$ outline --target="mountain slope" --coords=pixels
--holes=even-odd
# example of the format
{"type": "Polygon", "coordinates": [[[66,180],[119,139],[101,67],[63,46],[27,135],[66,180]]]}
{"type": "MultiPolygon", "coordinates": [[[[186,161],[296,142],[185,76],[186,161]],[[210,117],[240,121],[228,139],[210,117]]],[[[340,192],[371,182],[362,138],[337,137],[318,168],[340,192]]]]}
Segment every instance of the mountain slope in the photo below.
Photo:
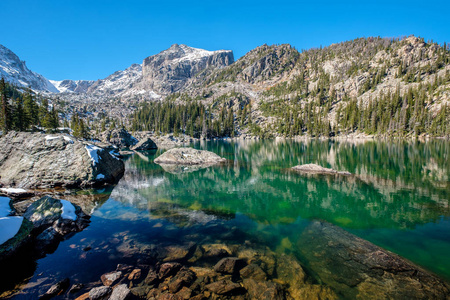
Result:
{"type": "Polygon", "coordinates": [[[0,77],[2,77],[8,82],[19,87],[29,88],[35,91],[40,92],[46,92],[57,93],[59,92],[51,82],[41,75],[34,72],[28,69],[24,61],[21,61],[17,55],[7,48],[1,45],[0,46],[0,77]]]}

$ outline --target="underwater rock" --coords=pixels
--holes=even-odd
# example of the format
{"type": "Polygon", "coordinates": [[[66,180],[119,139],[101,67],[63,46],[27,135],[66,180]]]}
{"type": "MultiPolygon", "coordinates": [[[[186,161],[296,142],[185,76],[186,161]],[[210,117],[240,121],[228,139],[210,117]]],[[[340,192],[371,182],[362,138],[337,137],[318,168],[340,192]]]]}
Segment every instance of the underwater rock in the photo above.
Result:
{"type": "Polygon", "coordinates": [[[310,267],[316,272],[322,281],[337,292],[352,297],[387,299],[446,299],[450,293],[448,284],[432,274],[393,253],[389,252],[334,225],[324,222],[316,221],[306,228],[299,241],[301,245],[299,249],[309,262],[310,267]]]}

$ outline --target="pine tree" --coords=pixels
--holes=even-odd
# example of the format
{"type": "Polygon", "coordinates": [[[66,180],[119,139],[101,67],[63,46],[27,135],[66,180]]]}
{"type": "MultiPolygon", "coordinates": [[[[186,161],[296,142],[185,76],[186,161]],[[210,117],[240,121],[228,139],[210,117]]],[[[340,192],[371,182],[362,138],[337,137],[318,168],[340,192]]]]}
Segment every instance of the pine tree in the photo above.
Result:
{"type": "Polygon", "coordinates": [[[0,94],[1,100],[0,125],[0,129],[5,135],[10,129],[11,131],[12,123],[12,113],[11,109],[7,95],[6,86],[6,84],[3,78],[0,81],[0,94]]]}

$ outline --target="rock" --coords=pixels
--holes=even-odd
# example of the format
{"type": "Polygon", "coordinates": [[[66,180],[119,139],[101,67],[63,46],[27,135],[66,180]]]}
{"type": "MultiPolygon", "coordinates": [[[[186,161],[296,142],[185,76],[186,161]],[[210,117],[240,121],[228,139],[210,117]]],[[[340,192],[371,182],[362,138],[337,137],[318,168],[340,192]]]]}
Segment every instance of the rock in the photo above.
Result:
{"type": "Polygon", "coordinates": [[[51,286],[47,292],[42,296],[41,295],[40,299],[49,299],[58,295],[61,295],[64,291],[68,289],[70,285],[70,281],[67,277],[59,282],[51,286]]]}
{"type": "Polygon", "coordinates": [[[391,299],[444,299],[450,295],[450,286],[434,275],[395,254],[383,249],[336,226],[325,222],[316,221],[306,228],[299,240],[301,254],[308,260],[310,268],[317,273],[325,284],[335,290],[338,294],[347,295],[351,298],[359,297],[364,298],[391,299]]]}
{"type": "Polygon", "coordinates": [[[249,278],[253,279],[257,281],[266,281],[267,277],[267,275],[258,265],[254,264],[251,264],[246,266],[239,271],[241,277],[244,278],[249,278]]]}
{"type": "Polygon", "coordinates": [[[69,294],[74,294],[80,291],[84,286],[84,284],[73,284],[71,288],[69,290],[69,294]]]}
{"type": "Polygon", "coordinates": [[[183,298],[181,296],[169,293],[165,293],[167,294],[163,294],[156,299],[160,300],[183,300],[183,298]]]}
{"type": "Polygon", "coordinates": [[[130,289],[130,292],[136,297],[140,298],[144,298],[144,300],[151,289],[151,287],[147,286],[140,286],[138,287],[134,287],[130,289]]]}
{"type": "Polygon", "coordinates": [[[168,49],[156,55],[145,58],[142,65],[142,73],[144,86],[148,90],[160,94],[167,94],[179,91],[189,80],[199,73],[210,67],[223,67],[233,63],[234,59],[232,51],[227,51],[223,50],[217,51],[208,51],[189,47],[185,45],[174,44],[168,49]]]}
{"type": "Polygon", "coordinates": [[[125,300],[129,298],[131,293],[126,284],[120,284],[114,288],[109,300],[125,300]]]}
{"type": "Polygon", "coordinates": [[[183,287],[180,291],[175,294],[183,299],[188,300],[186,299],[191,299],[192,294],[192,290],[186,287],[183,287]]]}
{"type": "Polygon", "coordinates": [[[131,147],[131,150],[138,151],[143,151],[157,149],[157,146],[153,140],[148,137],[145,137],[145,138],[141,140],[135,145],[131,147]]]}
{"type": "Polygon", "coordinates": [[[222,295],[234,293],[242,293],[244,289],[242,288],[240,284],[232,282],[233,281],[227,280],[219,280],[221,281],[214,282],[205,286],[210,291],[219,295],[222,295]]]}
{"type": "Polygon", "coordinates": [[[214,270],[217,272],[227,274],[233,274],[238,273],[240,269],[241,269],[246,265],[245,261],[239,258],[235,257],[228,257],[222,259],[215,265],[214,270]]]}
{"type": "MultiPolygon", "coordinates": [[[[247,290],[250,297],[250,299],[267,300],[282,300],[286,299],[282,288],[279,284],[269,281],[257,281],[253,279],[244,279],[243,284],[247,290]]],[[[296,299],[301,299],[299,298],[293,298],[296,299]]]]}
{"type": "Polygon", "coordinates": [[[84,214],[80,207],[65,200],[54,199],[49,196],[45,196],[31,204],[25,212],[24,217],[32,223],[32,234],[35,238],[33,245],[35,249],[35,253],[39,253],[39,255],[43,255],[48,252],[54,250],[61,240],[69,233],[81,231],[88,226],[90,217],[84,214]]]}
{"type": "Polygon", "coordinates": [[[189,269],[183,267],[170,281],[168,286],[171,293],[175,293],[179,291],[182,287],[187,287],[191,285],[196,279],[196,276],[194,272],[189,269]]]}
{"type": "Polygon", "coordinates": [[[69,232],[75,232],[83,230],[88,225],[90,217],[84,214],[80,207],[64,200],[55,199],[49,196],[45,196],[31,204],[25,212],[23,216],[33,223],[35,230],[42,231],[52,226],[57,233],[63,235],[69,232]]]}
{"type": "Polygon", "coordinates": [[[6,259],[15,253],[16,251],[30,242],[30,235],[33,229],[33,224],[25,218],[16,216],[6,217],[0,218],[0,229],[1,227],[0,236],[0,262],[4,259],[6,259]],[[6,233],[6,229],[15,231],[12,226],[11,222],[15,224],[16,228],[18,228],[17,232],[10,232],[10,234],[6,233]]]}
{"type": "Polygon", "coordinates": [[[155,285],[159,282],[159,278],[157,273],[153,270],[150,270],[148,274],[144,280],[144,284],[150,286],[155,285]]]}
{"type": "Polygon", "coordinates": [[[101,134],[101,140],[106,143],[110,143],[114,145],[120,149],[127,148],[128,148],[137,144],[138,140],[132,136],[129,132],[122,128],[122,129],[107,130],[101,134]]]}
{"type": "Polygon", "coordinates": [[[189,165],[199,165],[210,166],[216,164],[221,163],[226,161],[226,159],[222,158],[216,154],[208,151],[202,150],[198,150],[191,148],[175,148],[167,151],[154,160],[155,163],[160,164],[166,164],[189,165]]]}
{"type": "Polygon", "coordinates": [[[124,172],[124,163],[104,149],[81,141],[66,135],[56,135],[50,136],[39,133],[17,132],[10,132],[0,139],[0,180],[3,185],[22,189],[37,188],[50,188],[58,186],[69,187],[82,187],[116,183],[122,176],[124,172]]]}
{"type": "Polygon", "coordinates": [[[89,299],[92,300],[99,300],[108,299],[109,295],[111,294],[112,288],[108,286],[100,286],[102,287],[97,287],[90,290],[89,293],[89,299]]]}
{"type": "Polygon", "coordinates": [[[134,269],[128,276],[128,280],[132,281],[134,280],[138,280],[141,276],[142,272],[141,269],[134,269]]]}
{"type": "Polygon", "coordinates": [[[106,286],[111,286],[118,282],[122,276],[122,272],[120,271],[116,272],[112,272],[108,273],[102,275],[101,278],[102,283],[106,286]]]}
{"type": "Polygon", "coordinates": [[[160,279],[165,278],[169,276],[173,276],[174,275],[181,269],[182,265],[178,263],[165,263],[160,266],[159,273],[158,275],[160,279]]]}
{"type": "Polygon", "coordinates": [[[303,164],[305,165],[300,165],[292,167],[293,170],[304,173],[315,174],[322,174],[339,175],[343,175],[347,176],[352,175],[352,174],[346,171],[338,171],[331,169],[322,167],[316,164],[303,164]]]}
{"type": "Polygon", "coordinates": [[[195,251],[195,244],[191,244],[187,245],[179,246],[176,245],[172,246],[168,246],[162,249],[159,254],[163,257],[163,261],[165,262],[182,261],[184,260],[195,251]]]}
{"type": "Polygon", "coordinates": [[[303,292],[299,290],[305,285],[306,278],[307,276],[303,269],[295,257],[292,255],[281,254],[281,255],[277,257],[276,272],[279,281],[288,287],[287,289],[290,295],[295,299],[299,299],[303,292]]]}

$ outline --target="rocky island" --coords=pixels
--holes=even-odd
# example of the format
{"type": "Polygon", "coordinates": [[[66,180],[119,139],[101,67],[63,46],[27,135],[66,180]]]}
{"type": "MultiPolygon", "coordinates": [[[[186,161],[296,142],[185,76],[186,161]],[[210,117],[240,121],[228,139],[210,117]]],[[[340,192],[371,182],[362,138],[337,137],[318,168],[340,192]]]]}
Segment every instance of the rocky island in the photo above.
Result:
{"type": "Polygon", "coordinates": [[[346,176],[353,175],[349,172],[345,171],[337,171],[329,168],[325,168],[316,164],[303,164],[305,165],[300,165],[292,167],[292,170],[302,173],[309,174],[315,174],[336,175],[342,175],[346,176]]]}
{"type": "Polygon", "coordinates": [[[194,148],[174,148],[167,151],[153,161],[158,164],[163,164],[186,165],[194,165],[209,166],[225,162],[227,160],[221,157],[214,153],[209,151],[193,149],[194,148]]]}

